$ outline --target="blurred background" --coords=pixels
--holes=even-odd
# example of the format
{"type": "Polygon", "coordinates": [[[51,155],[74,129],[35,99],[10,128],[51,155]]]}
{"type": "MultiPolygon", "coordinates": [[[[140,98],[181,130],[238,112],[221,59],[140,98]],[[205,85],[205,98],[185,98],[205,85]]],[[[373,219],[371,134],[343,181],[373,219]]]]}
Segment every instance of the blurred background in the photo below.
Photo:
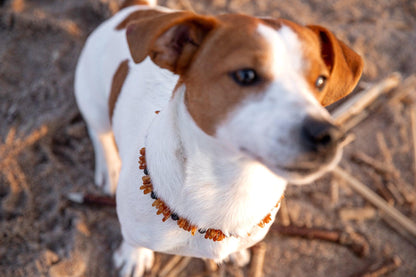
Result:
{"type": "MultiPolygon", "coordinates": [[[[74,70],[78,56],[88,34],[103,21],[117,11],[117,0],[2,0],[0,4],[0,276],[116,276],[116,271],[112,265],[111,256],[122,240],[114,207],[102,205],[95,206],[72,203],[66,197],[71,192],[102,195],[102,191],[93,184],[93,150],[82,118],[76,106],[73,91],[74,70]]],[[[377,1],[335,0],[324,1],[308,0],[283,1],[279,0],[164,0],[158,4],[175,9],[186,9],[205,14],[236,12],[259,16],[281,17],[303,24],[319,24],[327,27],[362,56],[365,61],[364,73],[355,95],[393,79],[393,85],[374,100],[366,110],[344,122],[352,135],[341,163],[342,168],[384,199],[389,207],[394,207],[412,222],[416,221],[415,143],[416,139],[416,2],[411,0],[381,0],[377,1]]],[[[416,276],[416,239],[350,187],[348,177],[331,173],[308,186],[288,187],[284,205],[263,244],[253,250],[255,258],[264,258],[264,263],[253,269],[253,264],[241,269],[227,263],[217,267],[201,260],[176,258],[176,272],[160,274],[173,256],[158,254],[150,276],[253,276],[255,270],[269,276],[416,276]],[[300,226],[302,231],[309,239],[298,236],[300,226]]]]}

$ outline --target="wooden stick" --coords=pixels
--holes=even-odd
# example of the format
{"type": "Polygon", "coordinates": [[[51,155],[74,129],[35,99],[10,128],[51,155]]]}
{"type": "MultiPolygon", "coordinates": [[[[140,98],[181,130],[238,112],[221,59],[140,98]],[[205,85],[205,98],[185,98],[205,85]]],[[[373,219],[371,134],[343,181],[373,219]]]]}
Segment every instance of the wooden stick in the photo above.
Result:
{"type": "Polygon", "coordinates": [[[263,275],[263,267],[266,250],[266,244],[263,242],[259,242],[259,243],[252,247],[252,256],[251,263],[248,276],[251,277],[262,277],[263,275]]]}
{"type": "MultiPolygon", "coordinates": [[[[375,269],[371,270],[372,269],[368,269],[367,272],[356,274],[353,275],[353,277],[357,276],[364,277],[377,277],[382,276],[397,269],[402,263],[401,259],[397,256],[394,256],[394,257],[387,260],[383,262],[380,266],[375,269]]],[[[372,267],[371,265],[370,268],[372,267]]]]}
{"type": "MultiPolygon", "coordinates": [[[[382,195],[390,203],[390,198],[388,194],[392,195],[399,204],[403,203],[404,198],[408,203],[412,204],[416,202],[416,194],[414,190],[412,185],[408,184],[400,175],[400,171],[395,167],[393,163],[383,163],[378,161],[362,152],[357,152],[352,155],[353,160],[364,163],[372,168],[377,172],[381,174],[388,183],[387,190],[385,184],[379,184],[379,182],[375,182],[375,184],[382,195]],[[390,193],[386,194],[385,192],[388,190],[390,193]]],[[[374,174],[371,171],[370,174],[374,174]]]]}
{"type": "Polygon", "coordinates": [[[348,247],[354,254],[360,257],[367,256],[369,252],[369,245],[366,239],[362,236],[354,232],[347,232],[336,230],[328,230],[320,228],[312,227],[303,227],[292,225],[288,226],[274,225],[272,227],[272,231],[277,231],[280,235],[296,236],[308,239],[317,239],[335,243],[348,247]]]}
{"type": "Polygon", "coordinates": [[[369,116],[369,112],[365,111],[362,111],[362,112],[355,116],[351,118],[347,121],[342,123],[342,130],[346,131],[345,132],[350,130],[357,126],[357,125],[363,121],[369,116]]]}
{"type": "Polygon", "coordinates": [[[415,105],[413,106],[412,106],[410,111],[411,117],[412,135],[413,147],[414,165],[413,163],[414,177],[414,186],[416,190],[416,105],[415,105]]]}
{"type": "Polygon", "coordinates": [[[91,194],[73,193],[68,193],[66,196],[68,200],[69,200],[76,203],[90,205],[109,206],[114,207],[116,206],[115,197],[111,196],[108,196],[91,194]]]}
{"type": "MultiPolygon", "coordinates": [[[[178,263],[176,265],[166,276],[167,277],[174,277],[179,276],[179,275],[186,267],[190,262],[192,258],[190,257],[183,257],[183,259],[178,263]]],[[[161,276],[160,274],[159,276],[161,276]]]]}
{"type": "Polygon", "coordinates": [[[415,237],[410,234],[404,229],[394,220],[383,212],[380,212],[379,214],[386,224],[401,235],[401,236],[415,247],[416,247],[416,241],[415,237]]]}
{"type": "Polygon", "coordinates": [[[175,266],[179,263],[182,258],[182,256],[179,256],[175,255],[175,257],[174,255],[160,271],[159,274],[160,277],[164,277],[168,276],[168,275],[175,266]]]}
{"type": "Polygon", "coordinates": [[[382,181],[382,177],[373,170],[374,169],[369,168],[365,170],[370,178],[372,179],[372,184],[375,186],[376,190],[380,195],[389,205],[394,206],[395,202],[394,196],[391,193],[384,185],[382,181]]]}
{"type": "Polygon", "coordinates": [[[362,195],[367,200],[378,208],[383,212],[400,224],[401,227],[405,229],[411,234],[416,237],[416,224],[406,217],[396,209],[390,206],[379,196],[351,175],[339,167],[334,168],[334,173],[340,177],[346,180],[354,190],[362,195]]]}
{"type": "Polygon", "coordinates": [[[352,117],[359,114],[368,106],[378,97],[382,94],[386,93],[392,89],[398,86],[401,80],[401,76],[400,73],[393,73],[388,77],[368,89],[365,90],[350,99],[337,108],[333,113],[333,117],[334,117],[337,124],[341,124],[345,122],[352,117]]]}
{"type": "MultiPolygon", "coordinates": [[[[183,257],[183,259],[178,263],[176,265],[166,276],[167,277],[175,277],[179,275],[186,267],[190,262],[192,258],[190,257],[183,257]]],[[[160,274],[159,276],[161,276],[160,274]]]]}
{"type": "Polygon", "coordinates": [[[376,137],[380,151],[381,151],[385,160],[388,164],[393,165],[393,157],[391,151],[390,151],[384,136],[382,132],[378,131],[376,135],[376,137]]]}
{"type": "Polygon", "coordinates": [[[287,203],[284,197],[281,202],[281,206],[279,212],[279,223],[284,226],[286,226],[290,225],[291,222],[289,212],[287,207],[287,203]]]}
{"type": "Polygon", "coordinates": [[[387,182],[385,186],[394,198],[398,206],[399,206],[403,205],[405,201],[399,190],[397,188],[392,182],[387,182]]]}
{"type": "Polygon", "coordinates": [[[414,97],[414,92],[413,95],[409,93],[416,91],[415,90],[416,84],[416,74],[413,74],[402,81],[400,86],[400,90],[395,93],[389,101],[389,103],[393,104],[398,103],[403,100],[406,96],[410,95],[414,97]]]}
{"type": "Polygon", "coordinates": [[[362,221],[374,218],[376,215],[376,210],[372,207],[367,206],[369,207],[355,208],[344,208],[339,211],[339,215],[342,221],[351,221],[349,220],[362,221]]]}
{"type": "Polygon", "coordinates": [[[331,182],[330,192],[331,198],[331,204],[334,205],[339,202],[339,186],[338,182],[331,182]]]}
{"type": "Polygon", "coordinates": [[[153,265],[149,273],[149,276],[147,277],[155,277],[159,276],[158,273],[160,269],[161,265],[161,259],[160,255],[157,255],[156,253],[153,265]]]}
{"type": "Polygon", "coordinates": [[[373,169],[382,174],[385,176],[392,176],[395,178],[399,178],[400,176],[400,172],[389,164],[384,163],[376,160],[373,158],[362,152],[356,152],[352,154],[352,159],[356,161],[360,162],[372,167],[373,169]]]}

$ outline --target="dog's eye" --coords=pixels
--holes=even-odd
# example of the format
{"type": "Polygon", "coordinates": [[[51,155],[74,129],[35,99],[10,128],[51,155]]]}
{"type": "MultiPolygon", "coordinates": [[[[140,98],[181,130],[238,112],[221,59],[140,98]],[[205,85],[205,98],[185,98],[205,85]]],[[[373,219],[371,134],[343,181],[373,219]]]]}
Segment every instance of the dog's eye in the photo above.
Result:
{"type": "Polygon", "coordinates": [[[241,69],[233,72],[230,74],[234,81],[238,84],[242,86],[249,86],[254,84],[258,82],[259,80],[259,78],[256,71],[254,69],[246,68],[245,69],[241,69]]]}
{"type": "Polygon", "coordinates": [[[316,79],[315,86],[316,88],[321,91],[326,85],[327,78],[325,76],[321,75],[316,79]]]}

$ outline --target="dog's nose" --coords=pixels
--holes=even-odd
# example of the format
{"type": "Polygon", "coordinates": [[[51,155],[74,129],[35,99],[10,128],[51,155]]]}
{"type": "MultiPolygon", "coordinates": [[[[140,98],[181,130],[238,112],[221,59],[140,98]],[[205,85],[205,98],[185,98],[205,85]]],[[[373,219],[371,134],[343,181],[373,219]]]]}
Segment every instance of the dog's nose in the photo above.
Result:
{"type": "Polygon", "coordinates": [[[327,151],[337,146],[343,139],[345,137],[343,132],[336,126],[327,120],[310,116],[307,116],[303,122],[301,138],[304,146],[313,151],[327,151]]]}

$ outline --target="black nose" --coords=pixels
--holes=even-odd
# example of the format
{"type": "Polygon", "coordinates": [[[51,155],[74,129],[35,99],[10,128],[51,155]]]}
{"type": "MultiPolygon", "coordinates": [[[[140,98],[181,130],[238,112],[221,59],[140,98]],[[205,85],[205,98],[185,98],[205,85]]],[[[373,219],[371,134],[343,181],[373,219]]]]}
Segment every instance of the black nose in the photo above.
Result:
{"type": "Polygon", "coordinates": [[[314,151],[327,151],[336,147],[344,138],[344,134],[338,127],[334,125],[330,122],[324,119],[309,116],[304,119],[302,128],[302,132],[301,137],[303,145],[308,149],[314,151]]]}

